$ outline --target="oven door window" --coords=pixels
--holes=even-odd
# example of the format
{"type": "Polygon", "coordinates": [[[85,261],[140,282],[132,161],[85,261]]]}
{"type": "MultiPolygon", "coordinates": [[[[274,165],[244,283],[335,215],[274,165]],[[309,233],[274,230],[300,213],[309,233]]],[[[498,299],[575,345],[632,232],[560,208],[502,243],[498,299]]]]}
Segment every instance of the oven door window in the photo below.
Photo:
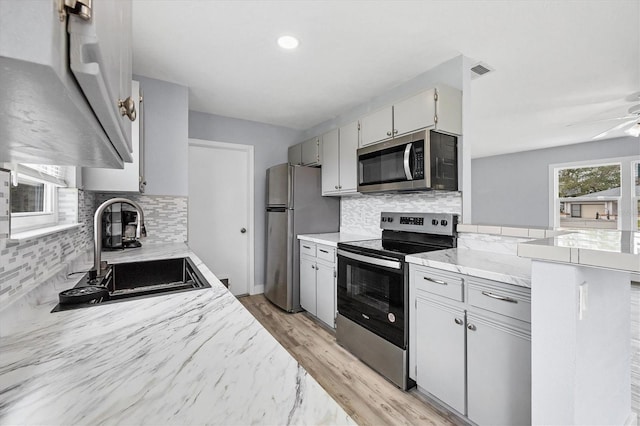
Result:
{"type": "Polygon", "coordinates": [[[404,269],[395,269],[372,265],[338,256],[338,313],[359,324],[401,348],[405,348],[406,344],[404,336],[405,320],[405,300],[404,269]]]}

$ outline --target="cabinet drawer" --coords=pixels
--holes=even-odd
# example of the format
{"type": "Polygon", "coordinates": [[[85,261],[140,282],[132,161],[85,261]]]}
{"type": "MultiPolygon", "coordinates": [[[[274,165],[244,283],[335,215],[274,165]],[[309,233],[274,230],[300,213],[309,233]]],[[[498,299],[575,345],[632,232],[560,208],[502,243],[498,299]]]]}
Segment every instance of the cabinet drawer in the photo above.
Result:
{"type": "Polygon", "coordinates": [[[300,243],[300,255],[305,255],[313,257],[316,257],[316,244],[311,242],[301,240],[300,243]]]}
{"type": "Polygon", "coordinates": [[[335,263],[335,248],[329,246],[321,245],[317,245],[316,250],[316,255],[318,259],[325,260],[332,263],[335,263]]]}
{"type": "Polygon", "coordinates": [[[531,323],[531,311],[530,292],[528,289],[510,288],[511,286],[507,284],[479,281],[475,279],[469,279],[467,289],[468,287],[467,301],[470,305],[496,313],[531,323]]]}
{"type": "Polygon", "coordinates": [[[463,301],[463,284],[464,280],[460,277],[454,274],[450,274],[427,268],[421,268],[417,267],[412,270],[412,279],[414,280],[416,289],[424,291],[452,299],[458,301],[463,301]]]}

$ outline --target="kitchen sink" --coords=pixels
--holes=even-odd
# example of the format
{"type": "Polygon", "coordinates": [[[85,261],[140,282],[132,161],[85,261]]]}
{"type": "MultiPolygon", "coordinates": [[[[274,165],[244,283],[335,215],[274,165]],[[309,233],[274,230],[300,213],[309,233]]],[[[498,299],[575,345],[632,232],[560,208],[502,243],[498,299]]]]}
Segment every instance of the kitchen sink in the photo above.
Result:
{"type": "Polygon", "coordinates": [[[92,280],[88,272],[75,287],[60,294],[60,302],[51,312],[89,307],[101,304],[112,303],[134,298],[140,298],[172,293],[202,289],[211,287],[188,257],[167,259],[136,262],[111,264],[102,278],[92,280]]]}

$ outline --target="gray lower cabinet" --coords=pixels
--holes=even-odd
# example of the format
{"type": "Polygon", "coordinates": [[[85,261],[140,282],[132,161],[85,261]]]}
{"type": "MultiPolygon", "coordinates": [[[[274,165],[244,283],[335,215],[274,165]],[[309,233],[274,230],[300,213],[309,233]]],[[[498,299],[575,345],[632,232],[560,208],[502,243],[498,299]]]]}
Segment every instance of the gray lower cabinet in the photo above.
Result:
{"type": "Polygon", "coordinates": [[[416,381],[419,388],[426,387],[430,393],[460,413],[464,413],[465,409],[465,329],[464,325],[465,311],[427,298],[417,298],[416,303],[416,321],[419,326],[416,332],[416,352],[419,357],[416,361],[416,381]]]}
{"type": "Polygon", "coordinates": [[[311,314],[316,315],[317,310],[316,289],[316,272],[315,267],[316,263],[315,258],[304,256],[300,256],[300,301],[301,307],[311,314]]]}
{"type": "Polygon", "coordinates": [[[530,289],[422,266],[410,265],[410,370],[420,391],[435,397],[478,425],[525,425],[531,423],[531,360],[530,289]]]}
{"type": "Polygon", "coordinates": [[[467,312],[467,381],[468,403],[467,417],[479,425],[525,425],[531,423],[531,344],[530,329],[527,324],[514,319],[494,317],[467,312]]]}
{"type": "Polygon", "coordinates": [[[300,301],[302,308],[319,319],[331,328],[335,328],[336,304],[336,255],[334,247],[309,242],[300,240],[300,301]]]}

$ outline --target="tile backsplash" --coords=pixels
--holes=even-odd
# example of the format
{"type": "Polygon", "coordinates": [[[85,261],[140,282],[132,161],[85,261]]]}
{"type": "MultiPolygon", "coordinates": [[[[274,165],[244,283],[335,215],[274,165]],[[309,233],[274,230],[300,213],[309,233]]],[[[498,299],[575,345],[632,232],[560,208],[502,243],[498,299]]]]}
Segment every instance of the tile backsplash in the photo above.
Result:
{"type": "Polygon", "coordinates": [[[408,212],[452,213],[461,215],[462,205],[461,192],[435,191],[407,193],[392,193],[359,195],[341,198],[341,219],[340,232],[377,236],[381,236],[380,221],[380,213],[384,211],[408,212]]]}
{"type": "Polygon", "coordinates": [[[187,240],[188,234],[187,224],[188,216],[187,205],[188,207],[188,197],[184,196],[162,196],[126,193],[95,193],[95,209],[103,202],[111,198],[118,197],[128,198],[137,203],[142,207],[144,214],[147,237],[141,241],[143,245],[161,243],[183,243],[187,240]]]}
{"type": "Polygon", "coordinates": [[[92,219],[94,200],[93,193],[74,189],[65,194],[69,198],[74,198],[78,200],[76,213],[81,227],[35,238],[17,241],[0,238],[0,308],[4,307],[32,287],[58,271],[61,266],[89,248],[92,240],[92,219]]]}
{"type": "Polygon", "coordinates": [[[148,237],[142,241],[144,245],[149,244],[183,242],[187,241],[187,197],[171,196],[157,196],[123,193],[97,193],[70,188],[65,188],[58,191],[58,202],[61,208],[59,216],[59,224],[68,224],[79,223],[80,227],[30,239],[16,241],[0,236],[0,310],[31,288],[58,271],[72,259],[91,248],[93,239],[93,218],[96,208],[107,199],[115,197],[129,198],[139,203],[145,212],[145,221],[148,237]]]}

